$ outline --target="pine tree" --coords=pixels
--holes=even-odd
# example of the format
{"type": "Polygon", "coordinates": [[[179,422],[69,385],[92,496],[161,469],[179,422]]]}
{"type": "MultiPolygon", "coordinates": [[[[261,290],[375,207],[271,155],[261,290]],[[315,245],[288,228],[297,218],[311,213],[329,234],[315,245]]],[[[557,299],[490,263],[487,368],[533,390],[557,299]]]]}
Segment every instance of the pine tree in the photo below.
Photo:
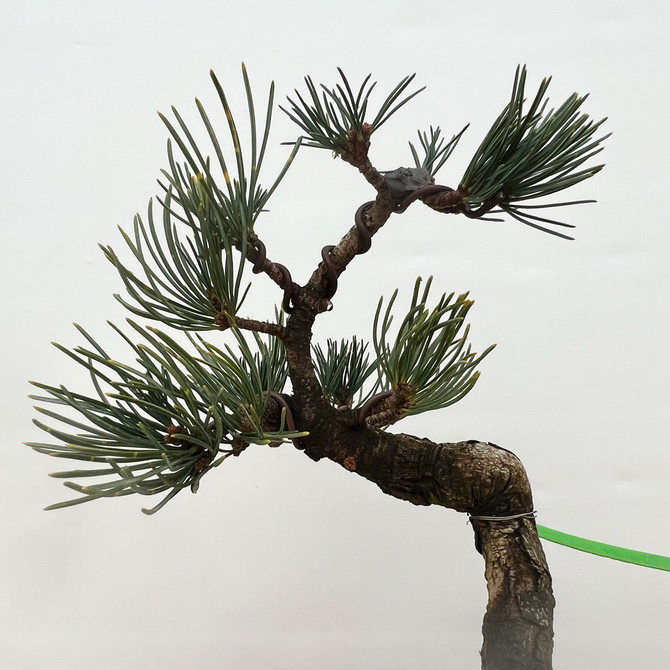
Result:
{"type": "Polygon", "coordinates": [[[467,315],[474,302],[466,294],[431,296],[432,280],[417,279],[406,308],[399,307],[398,292],[378,302],[370,344],[357,339],[313,343],[313,325],[319,315],[333,308],[339,277],[356,256],[371,251],[373,237],[393,214],[404,214],[417,200],[439,213],[462,215],[473,219],[517,222],[568,240],[568,223],[539,214],[539,210],[591,202],[544,200],[596,174],[603,166],[586,164],[602,147],[601,125],[580,110],[585,98],[574,94],[556,109],[547,109],[549,79],[543,80],[529,104],[526,99],[526,68],[517,68],[510,98],[484,138],[455,188],[436,184],[436,173],[445,165],[466,129],[446,140],[438,126],[418,133],[418,145],[409,143],[413,165],[382,173],[370,161],[370,143],[388,119],[423,90],[410,90],[415,76],[405,76],[374,111],[370,75],[355,91],[342,71],[332,89],[305,78],[306,90],[288,99],[284,110],[302,134],[290,147],[284,166],[268,188],[261,184],[261,171],[269,142],[275,100],[272,84],[260,124],[248,76],[243,65],[248,143],[244,149],[235,117],[219,80],[211,73],[228,130],[219,134],[199,100],[195,103],[209,143],[207,152],[199,145],[183,117],[173,107],[171,120],[161,115],[170,136],[158,197],[150,202],[146,218],[136,215],[131,233],[122,231],[126,256],[105,245],[102,252],[117,269],[126,293],[115,297],[143,323],[129,319],[123,328],[110,324],[126,350],[126,363],[107,351],[83,327],[77,327],[85,343],[72,349],[55,345],[90,374],[92,390],[88,394],[36,381],[38,412],[61,427],[34,420],[54,441],[28,444],[38,452],[95,465],[54,474],[79,496],[46,508],[57,509],[97,499],[135,494],[163,496],[144,513],[154,514],[186,487],[196,492],[204,476],[231,456],[239,457],[251,445],[277,446],[287,441],[313,460],[327,458],[376,483],[384,493],[420,505],[441,505],[470,515],[477,549],[485,559],[490,602],[484,617],[482,667],[519,670],[551,668],[554,602],[550,575],[535,525],[531,490],[524,468],[512,451],[477,441],[439,443],[385,430],[407,416],[444,408],[462,399],[478,381],[480,364],[493,347],[476,354],[468,343],[467,315]],[[336,245],[327,244],[307,284],[295,284],[288,267],[273,260],[256,231],[256,223],[301,148],[322,148],[355,168],[374,189],[375,198],[355,209],[354,224],[336,245]],[[273,320],[250,319],[243,307],[250,287],[249,274],[266,276],[277,285],[278,306],[273,320]]]}

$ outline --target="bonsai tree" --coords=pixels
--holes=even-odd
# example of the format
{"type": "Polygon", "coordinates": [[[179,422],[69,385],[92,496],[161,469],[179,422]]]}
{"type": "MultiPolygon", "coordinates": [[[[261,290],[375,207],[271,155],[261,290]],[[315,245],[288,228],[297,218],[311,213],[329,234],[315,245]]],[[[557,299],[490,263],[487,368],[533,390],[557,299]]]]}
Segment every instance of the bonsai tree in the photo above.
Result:
{"type": "Polygon", "coordinates": [[[205,151],[175,108],[171,119],[160,115],[170,134],[158,198],[150,202],[146,218],[136,215],[132,232],[123,232],[125,255],[105,245],[102,252],[117,269],[126,291],[116,299],[148,326],[129,319],[124,328],[110,323],[127,352],[125,358],[107,351],[83,327],[77,326],[84,342],[73,349],[55,345],[90,374],[92,390],[83,392],[39,382],[38,411],[60,427],[35,421],[54,441],[28,443],[37,452],[94,465],[54,474],[79,496],[46,508],[57,509],[98,499],[136,494],[163,497],[144,513],[154,514],[186,487],[196,492],[204,476],[232,456],[241,457],[250,445],[276,446],[287,442],[315,461],[326,458],[375,483],[383,493],[420,505],[441,505],[470,515],[476,549],[484,558],[489,600],[483,623],[482,668],[514,669],[551,668],[553,606],[551,579],[535,522],[531,488],[522,463],[510,450],[475,440],[439,443],[386,429],[410,415],[446,408],[464,397],[476,385],[480,364],[493,347],[476,354],[469,345],[466,318],[473,304],[467,293],[434,295],[431,278],[417,280],[408,297],[379,298],[370,340],[313,341],[313,324],[323,312],[348,308],[336,301],[337,286],[346,267],[371,250],[373,238],[392,215],[406,214],[417,201],[440,213],[492,221],[511,220],[567,240],[568,225],[541,210],[589,202],[544,200],[596,174],[603,166],[586,164],[601,148],[600,125],[580,110],[585,99],[575,94],[555,109],[549,109],[546,94],[550,79],[543,80],[535,94],[526,101],[526,68],[518,67],[509,99],[454,188],[437,183],[436,176],[454,150],[465,129],[446,140],[438,126],[418,133],[418,144],[409,143],[412,163],[384,173],[373,165],[370,150],[385,122],[421,91],[410,89],[414,76],[404,77],[374,110],[370,75],[354,90],[342,71],[335,87],[318,86],[309,78],[282,109],[301,130],[275,180],[261,183],[261,170],[269,143],[275,96],[271,85],[261,123],[244,65],[247,126],[241,134],[219,79],[211,74],[225,118],[226,133],[219,133],[199,100],[195,103],[210,145],[205,151]],[[288,266],[277,261],[262,240],[256,224],[301,147],[323,149],[358,170],[371,187],[372,198],[363,204],[352,203],[353,226],[347,221],[338,244],[325,244],[305,285],[294,283],[288,266]],[[275,284],[279,303],[273,319],[258,319],[244,304],[251,286],[264,275],[275,284]]]}

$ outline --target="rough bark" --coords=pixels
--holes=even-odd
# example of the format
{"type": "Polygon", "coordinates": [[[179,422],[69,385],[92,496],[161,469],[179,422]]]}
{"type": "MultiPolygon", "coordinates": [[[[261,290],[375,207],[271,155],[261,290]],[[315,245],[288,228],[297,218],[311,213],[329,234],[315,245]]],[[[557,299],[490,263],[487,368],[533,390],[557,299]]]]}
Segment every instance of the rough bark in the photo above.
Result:
{"type": "Polygon", "coordinates": [[[522,519],[512,524],[490,523],[478,530],[486,565],[485,571],[489,596],[489,600],[483,626],[484,644],[482,650],[482,667],[488,670],[546,670],[551,668],[552,648],[552,623],[554,600],[551,589],[551,579],[533,519],[522,519]]]}
{"type": "MultiPolygon", "coordinates": [[[[512,516],[533,510],[530,487],[522,463],[511,453],[492,445],[474,441],[451,444],[436,444],[407,435],[395,435],[390,440],[380,437],[376,447],[366,454],[355,448],[349,467],[378,484],[385,493],[419,504],[437,504],[478,516],[512,516]]],[[[476,547],[484,556],[489,599],[483,626],[482,668],[486,670],[549,670],[552,664],[553,614],[554,602],[548,568],[532,517],[505,521],[484,521],[472,519],[476,547]]]]}

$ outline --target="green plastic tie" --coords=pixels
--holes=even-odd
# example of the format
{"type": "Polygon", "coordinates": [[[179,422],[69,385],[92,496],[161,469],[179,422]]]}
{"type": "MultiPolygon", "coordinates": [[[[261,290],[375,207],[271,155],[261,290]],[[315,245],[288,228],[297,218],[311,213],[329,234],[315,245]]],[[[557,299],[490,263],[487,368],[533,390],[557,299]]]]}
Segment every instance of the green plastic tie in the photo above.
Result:
{"type": "Polygon", "coordinates": [[[663,556],[624,548],[590,540],[551,529],[537,524],[538,534],[542,539],[581,551],[608,558],[659,570],[670,571],[670,557],[663,556]]]}

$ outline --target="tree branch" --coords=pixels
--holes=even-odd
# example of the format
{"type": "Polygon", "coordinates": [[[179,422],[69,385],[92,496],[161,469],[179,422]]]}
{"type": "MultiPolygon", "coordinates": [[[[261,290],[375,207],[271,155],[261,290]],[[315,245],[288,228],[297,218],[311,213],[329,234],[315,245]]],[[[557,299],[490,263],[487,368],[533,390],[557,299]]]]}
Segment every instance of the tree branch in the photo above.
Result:
{"type": "Polygon", "coordinates": [[[386,183],[383,175],[375,169],[368,157],[370,130],[369,124],[364,124],[364,137],[361,141],[356,138],[355,133],[351,132],[348,137],[349,145],[349,150],[341,154],[342,159],[358,169],[359,171],[378,193],[382,193],[386,188],[386,183]],[[368,126],[366,134],[366,126],[368,126]]]}
{"type": "MultiPolygon", "coordinates": [[[[234,321],[234,325],[243,330],[253,331],[274,336],[280,339],[284,339],[286,332],[285,327],[275,323],[244,318],[235,316],[234,321]]],[[[226,329],[222,327],[221,330],[226,329]]]]}
{"type": "Polygon", "coordinates": [[[247,242],[246,256],[249,261],[253,263],[252,273],[256,274],[265,273],[284,291],[282,302],[283,309],[287,314],[291,313],[293,308],[292,303],[294,292],[298,289],[297,285],[293,283],[290,272],[284,265],[270,261],[266,255],[266,248],[263,242],[255,235],[247,242]]]}

